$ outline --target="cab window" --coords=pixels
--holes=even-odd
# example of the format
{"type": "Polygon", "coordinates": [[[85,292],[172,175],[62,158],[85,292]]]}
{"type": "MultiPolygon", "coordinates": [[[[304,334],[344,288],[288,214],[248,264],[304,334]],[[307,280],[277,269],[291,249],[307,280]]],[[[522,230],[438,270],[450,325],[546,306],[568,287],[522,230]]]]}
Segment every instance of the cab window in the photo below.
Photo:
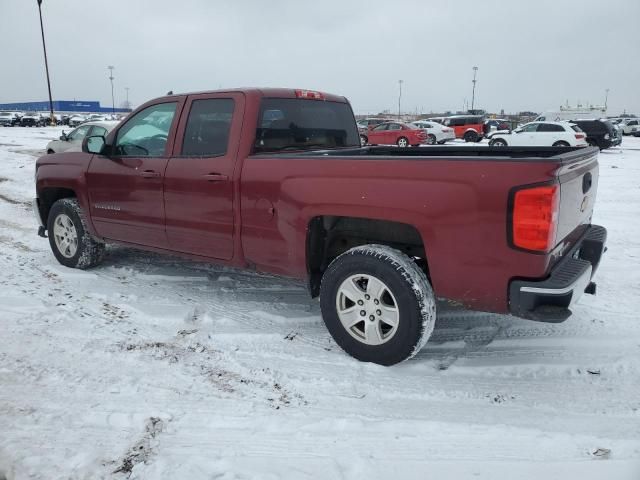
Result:
{"type": "Polygon", "coordinates": [[[212,99],[196,100],[192,102],[187,123],[181,152],[181,156],[220,156],[226,154],[235,100],[227,98],[212,99]]]}
{"type": "Polygon", "coordinates": [[[175,114],[177,102],[170,102],[155,105],[148,107],[134,115],[122,126],[118,132],[114,148],[114,154],[120,156],[155,157],[164,156],[169,133],[175,114]]]}

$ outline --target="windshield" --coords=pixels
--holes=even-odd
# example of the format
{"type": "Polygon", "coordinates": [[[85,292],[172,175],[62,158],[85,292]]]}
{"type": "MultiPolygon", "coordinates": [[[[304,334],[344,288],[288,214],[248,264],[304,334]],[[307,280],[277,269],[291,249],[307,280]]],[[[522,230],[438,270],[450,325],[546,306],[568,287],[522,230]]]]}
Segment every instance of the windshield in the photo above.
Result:
{"type": "Polygon", "coordinates": [[[360,147],[360,140],[355,120],[350,105],[346,103],[301,99],[264,98],[262,102],[256,134],[254,153],[273,152],[288,150],[323,149],[346,147],[360,147]]]}

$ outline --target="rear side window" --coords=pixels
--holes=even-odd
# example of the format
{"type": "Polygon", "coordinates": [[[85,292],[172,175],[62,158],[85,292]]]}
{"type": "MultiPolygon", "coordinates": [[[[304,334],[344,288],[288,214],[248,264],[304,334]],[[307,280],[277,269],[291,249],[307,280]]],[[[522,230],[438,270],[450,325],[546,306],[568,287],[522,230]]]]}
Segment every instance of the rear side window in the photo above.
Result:
{"type": "Polygon", "coordinates": [[[583,132],[583,130],[577,125],[571,125],[571,128],[576,132],[583,132]]]}
{"type": "Polygon", "coordinates": [[[372,129],[374,130],[372,131],[386,131],[389,126],[389,124],[381,124],[372,129]]]}
{"type": "Polygon", "coordinates": [[[104,128],[99,126],[94,126],[91,132],[91,136],[106,136],[107,132],[108,131],[104,128]]]}
{"type": "Polygon", "coordinates": [[[229,138],[229,134],[234,108],[234,100],[226,98],[218,98],[214,99],[193,100],[187,121],[181,153],[182,156],[210,157],[226,155],[229,138]]]}
{"type": "Polygon", "coordinates": [[[545,123],[541,123],[543,124],[539,124],[537,131],[540,132],[564,132],[565,130],[561,125],[545,123]]]}
{"type": "Polygon", "coordinates": [[[360,147],[360,140],[352,110],[348,103],[302,99],[265,98],[262,101],[254,149],[255,153],[311,149],[325,149],[344,147],[360,147]],[[276,120],[267,120],[264,114],[269,111],[279,113],[276,120]]]}

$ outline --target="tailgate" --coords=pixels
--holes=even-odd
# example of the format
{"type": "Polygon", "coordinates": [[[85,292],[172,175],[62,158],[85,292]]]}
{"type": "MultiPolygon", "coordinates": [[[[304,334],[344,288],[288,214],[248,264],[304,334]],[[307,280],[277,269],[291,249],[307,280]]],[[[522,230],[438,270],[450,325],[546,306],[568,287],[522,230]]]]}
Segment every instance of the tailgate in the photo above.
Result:
{"type": "Polygon", "coordinates": [[[560,186],[560,203],[556,239],[556,245],[565,244],[560,247],[560,251],[563,252],[574,244],[577,239],[584,233],[591,221],[596,197],[599,171],[597,158],[599,150],[595,146],[568,153],[557,172],[557,176],[560,186]]]}

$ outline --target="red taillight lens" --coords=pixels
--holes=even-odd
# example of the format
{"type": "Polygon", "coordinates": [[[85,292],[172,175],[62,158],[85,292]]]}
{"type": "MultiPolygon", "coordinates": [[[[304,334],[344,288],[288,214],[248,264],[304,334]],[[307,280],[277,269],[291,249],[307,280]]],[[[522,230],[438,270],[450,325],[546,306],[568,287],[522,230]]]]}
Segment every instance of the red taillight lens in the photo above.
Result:
{"type": "Polygon", "coordinates": [[[529,250],[540,251],[549,251],[554,245],[558,218],[559,204],[559,185],[553,185],[521,189],[515,193],[513,205],[513,244],[517,247],[529,250]]]}
{"type": "Polygon", "coordinates": [[[297,98],[314,99],[319,100],[323,100],[324,96],[321,92],[305,90],[295,90],[295,94],[297,98]]]}
{"type": "Polygon", "coordinates": [[[575,134],[575,138],[579,140],[580,139],[584,139],[585,137],[585,135],[583,134],[575,134]]]}

